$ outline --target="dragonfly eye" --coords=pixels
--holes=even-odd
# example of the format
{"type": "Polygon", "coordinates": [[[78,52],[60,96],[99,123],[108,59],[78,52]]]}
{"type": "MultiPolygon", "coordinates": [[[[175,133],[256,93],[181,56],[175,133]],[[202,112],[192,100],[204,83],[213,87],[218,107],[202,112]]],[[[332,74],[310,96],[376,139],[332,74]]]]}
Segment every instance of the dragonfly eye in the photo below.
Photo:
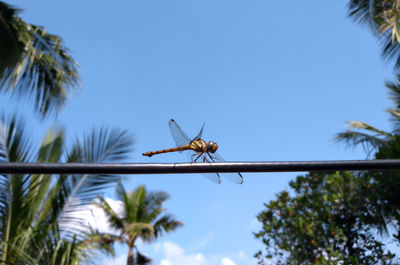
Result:
{"type": "Polygon", "coordinates": [[[217,150],[218,149],[218,145],[214,142],[210,141],[211,142],[208,142],[207,150],[211,153],[215,153],[217,150]]]}

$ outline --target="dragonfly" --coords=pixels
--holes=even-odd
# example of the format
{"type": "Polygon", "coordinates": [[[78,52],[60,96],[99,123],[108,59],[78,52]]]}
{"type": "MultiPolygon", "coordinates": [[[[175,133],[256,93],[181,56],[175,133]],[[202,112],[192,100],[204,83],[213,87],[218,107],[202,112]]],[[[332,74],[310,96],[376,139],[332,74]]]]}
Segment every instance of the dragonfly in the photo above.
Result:
{"type": "MultiPolygon", "coordinates": [[[[188,158],[190,162],[209,162],[207,163],[216,162],[224,162],[225,160],[216,152],[218,148],[218,144],[212,141],[207,142],[201,139],[204,127],[204,123],[201,129],[197,136],[191,139],[186,134],[172,118],[169,122],[169,127],[173,138],[176,144],[176,147],[157,151],[147,152],[143,153],[143,157],[144,156],[152,157],[153,155],[179,151],[180,152],[188,150],[189,152],[188,158]]],[[[239,184],[243,183],[243,176],[239,173],[204,173],[203,175],[210,179],[212,181],[219,184],[221,183],[221,175],[233,182],[239,184]]]]}

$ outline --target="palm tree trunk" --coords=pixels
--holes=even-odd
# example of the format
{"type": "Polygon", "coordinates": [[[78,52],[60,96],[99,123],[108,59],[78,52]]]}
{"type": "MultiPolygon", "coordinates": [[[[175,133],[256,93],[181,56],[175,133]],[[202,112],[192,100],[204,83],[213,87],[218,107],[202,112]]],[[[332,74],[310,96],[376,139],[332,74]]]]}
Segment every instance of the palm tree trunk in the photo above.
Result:
{"type": "Polygon", "coordinates": [[[7,259],[7,254],[9,241],[9,237],[11,224],[11,220],[13,212],[12,211],[13,199],[12,180],[10,180],[9,192],[10,196],[9,200],[8,215],[7,220],[8,218],[6,232],[4,240],[6,243],[4,246],[3,253],[2,261],[3,260],[2,264],[4,265],[7,259]]]}
{"type": "Polygon", "coordinates": [[[133,246],[129,246],[129,249],[127,261],[127,265],[134,265],[134,259],[133,246]]]}

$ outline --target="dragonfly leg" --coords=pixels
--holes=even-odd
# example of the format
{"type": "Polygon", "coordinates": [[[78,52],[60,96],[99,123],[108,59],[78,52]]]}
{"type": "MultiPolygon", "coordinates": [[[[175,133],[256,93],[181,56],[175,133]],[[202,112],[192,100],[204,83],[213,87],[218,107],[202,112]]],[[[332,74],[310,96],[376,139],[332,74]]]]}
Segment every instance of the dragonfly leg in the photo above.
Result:
{"type": "MultiPolygon", "coordinates": [[[[195,162],[200,158],[203,153],[200,153],[194,161],[195,162]]],[[[199,153],[194,154],[197,155],[199,153]]]]}
{"type": "Polygon", "coordinates": [[[193,158],[194,156],[198,154],[196,153],[194,154],[192,154],[191,157],[191,163],[195,162],[193,160],[193,158]]]}
{"type": "Polygon", "coordinates": [[[213,162],[215,162],[214,158],[207,152],[207,154],[213,162]]]}

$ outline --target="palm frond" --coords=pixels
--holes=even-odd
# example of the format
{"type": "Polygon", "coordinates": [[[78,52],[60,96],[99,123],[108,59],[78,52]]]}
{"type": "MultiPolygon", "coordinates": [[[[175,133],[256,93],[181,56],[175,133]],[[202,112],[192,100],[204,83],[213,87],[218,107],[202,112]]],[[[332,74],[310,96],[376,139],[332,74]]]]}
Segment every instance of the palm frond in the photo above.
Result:
{"type": "Polygon", "coordinates": [[[400,12],[398,4],[391,0],[350,0],[348,7],[348,15],[353,21],[367,26],[379,39],[382,47],[382,57],[389,62],[394,62],[394,66],[396,70],[400,69],[400,30],[399,20],[400,12]]]}
{"type": "Polygon", "coordinates": [[[391,133],[380,130],[366,123],[359,121],[349,121],[348,124],[350,127],[350,129],[359,129],[368,131],[372,133],[374,133],[380,136],[389,138],[393,138],[393,136],[391,133]]]}
{"type": "Polygon", "coordinates": [[[148,202],[146,206],[147,211],[146,214],[146,220],[149,222],[154,222],[160,214],[166,211],[166,209],[162,208],[162,204],[170,197],[169,194],[163,191],[157,191],[155,192],[149,192],[147,195],[147,200],[148,202]]]}
{"type": "Polygon", "coordinates": [[[344,132],[339,133],[335,136],[334,140],[338,142],[342,142],[349,146],[355,147],[361,145],[369,157],[371,152],[375,150],[379,147],[384,145],[388,140],[393,138],[393,134],[378,129],[366,123],[359,121],[349,121],[348,124],[350,128],[344,132]],[[357,131],[354,131],[354,129],[367,131],[368,133],[361,132],[357,131]]]}
{"type": "Polygon", "coordinates": [[[387,33],[383,34],[379,37],[382,50],[381,54],[382,58],[387,62],[395,64],[394,65],[395,70],[398,71],[400,68],[400,45],[398,41],[393,42],[392,37],[392,36],[389,32],[385,32],[387,33]]]}
{"type": "Polygon", "coordinates": [[[115,195],[116,193],[116,198],[120,201],[121,201],[126,204],[127,202],[128,204],[129,200],[128,194],[125,189],[121,182],[118,182],[116,189],[115,195]]]}
{"type": "Polygon", "coordinates": [[[391,114],[391,116],[390,120],[392,124],[393,128],[393,134],[399,134],[400,132],[400,73],[399,75],[398,73],[396,82],[388,82],[390,81],[385,82],[385,86],[390,90],[389,92],[390,98],[393,102],[396,106],[387,110],[386,111],[391,114]]]}
{"type": "Polygon", "coordinates": [[[120,236],[118,236],[111,234],[106,233],[102,233],[96,229],[91,228],[89,232],[87,234],[86,239],[80,242],[80,244],[84,245],[86,249],[97,250],[105,250],[106,254],[115,256],[115,252],[113,246],[114,243],[117,242],[123,243],[123,242],[120,236]]]}
{"type": "MultiPolygon", "coordinates": [[[[132,191],[126,192],[121,183],[118,184],[116,191],[117,198],[124,204],[124,212],[120,217],[113,211],[104,198],[100,197],[100,201],[101,207],[109,217],[109,221],[111,225],[119,230],[121,241],[124,241],[130,248],[134,247],[135,241],[139,238],[146,242],[151,242],[164,232],[170,232],[183,225],[183,223],[173,218],[172,215],[166,214],[157,219],[158,216],[167,209],[162,208],[162,204],[170,197],[166,192],[148,192],[145,186],[141,185],[137,187],[132,191]]],[[[150,264],[152,260],[144,256],[140,257],[141,254],[137,251],[136,255],[133,258],[132,255],[128,257],[128,262],[137,262],[134,264],[150,264]],[[142,258],[143,263],[138,263],[142,258]]]]}
{"type": "MultiPolygon", "coordinates": [[[[64,45],[61,39],[57,36],[47,33],[44,28],[27,23],[18,17],[18,13],[16,9],[3,3],[0,6],[0,15],[7,14],[6,16],[1,16],[0,25],[1,28],[0,33],[8,37],[9,42],[18,42],[10,47],[16,47],[11,59],[7,58],[7,64],[0,64],[0,89],[8,91],[20,98],[33,98],[35,103],[35,109],[44,116],[63,107],[70,92],[76,90],[79,85],[78,67],[76,63],[69,54],[69,50],[64,45]]],[[[0,58],[1,63],[4,58],[0,58]]]]}
{"type": "Polygon", "coordinates": [[[136,249],[135,264],[138,265],[149,265],[153,263],[151,258],[148,257],[140,253],[137,249],[136,247],[136,249]]]}
{"type": "Polygon", "coordinates": [[[21,56],[23,49],[23,45],[18,42],[18,38],[17,34],[13,29],[13,24],[14,18],[21,12],[14,7],[3,2],[0,2],[0,39],[2,40],[0,43],[0,77],[8,67],[16,65],[21,56]]]}
{"type": "MultiPolygon", "coordinates": [[[[27,263],[31,263],[26,258],[29,253],[28,248],[29,237],[33,234],[29,229],[34,222],[38,210],[42,202],[43,193],[49,185],[49,181],[38,176],[14,174],[2,174],[0,177],[0,223],[1,230],[0,235],[1,240],[8,243],[3,250],[2,257],[8,261],[15,261],[27,263]]],[[[36,155],[28,136],[28,132],[23,120],[16,115],[8,118],[3,115],[0,119],[0,142],[1,158],[3,162],[32,162],[36,155]]]]}
{"type": "Polygon", "coordinates": [[[169,214],[166,214],[164,215],[154,223],[155,235],[156,238],[162,235],[163,232],[168,232],[173,231],[178,228],[184,225],[183,224],[181,221],[176,220],[173,216],[169,214]]]}
{"type": "MultiPolygon", "coordinates": [[[[31,142],[27,136],[27,130],[23,120],[16,115],[8,118],[4,115],[0,117],[0,162],[30,162],[34,154],[31,142]]],[[[22,199],[26,194],[29,188],[29,176],[23,175],[0,174],[0,213],[4,216],[8,216],[7,212],[11,212],[10,208],[20,209],[17,211],[12,211],[15,214],[19,214],[23,215],[26,208],[25,204],[22,199]],[[11,195],[9,191],[12,188],[13,191],[11,195]]]]}
{"type": "Polygon", "coordinates": [[[393,116],[392,119],[399,121],[400,119],[400,112],[396,109],[386,109],[388,110],[384,110],[389,113],[393,116]]]}
{"type": "MultiPolygon", "coordinates": [[[[64,239],[58,239],[57,244],[54,251],[50,257],[49,255],[47,262],[48,264],[73,265],[79,265],[86,255],[85,251],[80,250],[76,236],[71,239],[73,240],[68,241],[64,239]]],[[[43,262],[43,259],[37,261],[39,262],[43,262]]],[[[46,260],[46,256],[45,258],[44,260],[46,260]]]]}
{"type": "MultiPolygon", "coordinates": [[[[35,215],[37,211],[37,220],[36,225],[40,225],[46,218],[49,222],[44,225],[48,226],[56,221],[49,221],[49,211],[53,211],[52,209],[56,204],[49,203],[55,194],[54,187],[51,187],[52,181],[50,175],[31,175],[31,187],[28,197],[37,202],[31,207],[35,215]]],[[[37,162],[48,162],[57,163],[61,161],[64,150],[65,134],[63,129],[59,128],[51,128],[42,140],[38,153],[37,162]]]]}
{"type": "MultiPolygon", "coordinates": [[[[115,129],[111,130],[106,128],[102,128],[98,130],[93,129],[92,132],[81,141],[77,140],[73,146],[72,150],[68,156],[68,162],[102,163],[116,161],[121,161],[127,157],[133,146],[133,138],[125,131],[120,131],[115,129]]],[[[120,181],[120,175],[103,174],[105,175],[84,175],[60,176],[59,181],[60,194],[57,196],[62,196],[64,200],[62,207],[62,212],[60,212],[59,221],[62,224],[64,219],[70,224],[70,220],[68,220],[68,216],[74,215],[79,208],[92,202],[99,194],[102,190],[120,181]]]]}
{"type": "Polygon", "coordinates": [[[64,154],[65,136],[65,130],[62,128],[52,127],[43,138],[39,149],[37,161],[38,163],[42,162],[46,162],[55,163],[60,162],[64,154]]]}
{"type": "Polygon", "coordinates": [[[390,118],[391,126],[393,127],[392,134],[394,135],[398,135],[400,132],[400,113],[399,109],[388,109],[384,111],[388,112],[391,116],[390,118]]]}
{"type": "MultiPolygon", "coordinates": [[[[1,256],[5,261],[17,264],[78,264],[84,258],[90,254],[88,241],[84,245],[81,240],[87,238],[87,229],[80,227],[81,219],[77,216],[77,212],[90,202],[90,198],[95,198],[103,187],[110,185],[120,177],[116,176],[101,176],[100,181],[89,176],[68,176],[64,175],[51,177],[47,175],[13,175],[1,174],[0,179],[0,237],[1,241],[0,252],[1,256]],[[84,194],[86,192],[92,193],[90,195],[84,194]]],[[[64,133],[62,129],[52,128],[43,139],[38,151],[34,152],[28,137],[26,128],[22,120],[16,117],[7,118],[3,115],[0,119],[0,155],[1,162],[17,161],[22,162],[57,162],[64,161],[64,133]]],[[[75,162],[91,162],[87,159],[94,158],[98,160],[92,162],[112,161],[126,156],[133,139],[125,132],[103,129],[89,135],[82,141],[77,140],[68,159],[75,162]],[[85,151],[91,145],[82,143],[91,143],[101,146],[85,151]]],[[[99,243],[98,247],[106,247],[99,243]]]]}
{"type": "Polygon", "coordinates": [[[133,142],[134,144],[133,137],[125,130],[111,129],[103,127],[99,129],[93,129],[91,133],[84,138],[82,142],[78,140],[75,144],[81,152],[81,159],[83,160],[78,162],[95,163],[105,163],[118,161],[122,161],[128,157],[128,155],[132,150],[133,142]]]}
{"type": "MultiPolygon", "coordinates": [[[[73,150],[69,156],[68,162],[100,163],[104,163],[118,161],[122,161],[128,157],[133,145],[133,138],[125,131],[120,131],[115,129],[111,130],[106,128],[102,128],[98,130],[93,129],[92,132],[81,141],[77,140],[72,149],[73,150]],[[77,150],[80,154],[75,154],[77,150]],[[76,158],[80,159],[74,161],[76,158]]],[[[99,191],[119,181],[121,176],[108,174],[102,175],[74,175],[68,184],[71,189],[71,197],[79,197],[80,200],[91,200],[97,196],[99,191]]]]}
{"type": "Polygon", "coordinates": [[[170,196],[167,192],[163,191],[157,191],[155,192],[148,192],[147,195],[147,199],[149,203],[148,208],[151,210],[158,208],[167,200],[171,197],[170,196]]]}
{"type": "Polygon", "coordinates": [[[113,227],[120,230],[123,229],[124,225],[123,221],[120,216],[116,213],[108,203],[103,197],[99,196],[99,198],[98,196],[99,202],[95,202],[94,204],[98,207],[102,209],[106,216],[107,216],[109,224],[113,227]]]}
{"type": "Polygon", "coordinates": [[[364,133],[349,130],[341,133],[338,133],[335,137],[335,141],[342,142],[349,146],[355,147],[361,145],[364,149],[368,156],[370,155],[372,151],[376,150],[379,147],[385,144],[386,142],[384,139],[364,133]]]}
{"type": "Polygon", "coordinates": [[[123,233],[127,235],[128,235],[129,238],[132,238],[136,236],[140,237],[143,241],[147,242],[151,242],[154,238],[155,232],[153,225],[152,225],[148,223],[136,222],[131,222],[133,223],[128,223],[124,226],[123,233]]]}
{"type": "Polygon", "coordinates": [[[389,95],[391,100],[392,100],[396,107],[396,109],[400,109],[400,73],[399,75],[398,73],[396,82],[388,81],[385,82],[385,86],[389,89],[389,95]]]}
{"type": "Polygon", "coordinates": [[[143,219],[146,209],[147,204],[146,199],[147,191],[144,185],[140,185],[133,191],[129,192],[126,196],[127,200],[123,202],[125,203],[125,205],[126,217],[128,222],[132,221],[139,222],[143,221],[143,219]]]}
{"type": "Polygon", "coordinates": [[[348,16],[356,22],[358,23],[365,24],[371,28],[373,30],[377,30],[377,25],[375,20],[377,12],[378,12],[377,8],[379,8],[379,7],[376,2],[377,1],[371,0],[373,1],[367,0],[350,0],[348,6],[348,16]]]}
{"type": "Polygon", "coordinates": [[[25,121],[17,115],[15,115],[8,117],[3,114],[0,117],[0,161],[9,162],[28,162],[32,160],[35,155],[32,148],[32,144],[28,136],[29,134],[25,125],[25,121]]]}
{"type": "MultiPolygon", "coordinates": [[[[32,236],[33,232],[31,228],[26,228],[21,230],[19,234],[14,238],[7,242],[3,241],[4,244],[8,244],[8,247],[6,255],[2,256],[6,262],[7,260],[9,264],[16,264],[13,262],[18,262],[21,264],[38,264],[34,262],[37,257],[32,257],[31,252],[31,248],[26,247],[32,243],[32,236]]],[[[40,255],[39,252],[35,253],[40,255]]]]}

